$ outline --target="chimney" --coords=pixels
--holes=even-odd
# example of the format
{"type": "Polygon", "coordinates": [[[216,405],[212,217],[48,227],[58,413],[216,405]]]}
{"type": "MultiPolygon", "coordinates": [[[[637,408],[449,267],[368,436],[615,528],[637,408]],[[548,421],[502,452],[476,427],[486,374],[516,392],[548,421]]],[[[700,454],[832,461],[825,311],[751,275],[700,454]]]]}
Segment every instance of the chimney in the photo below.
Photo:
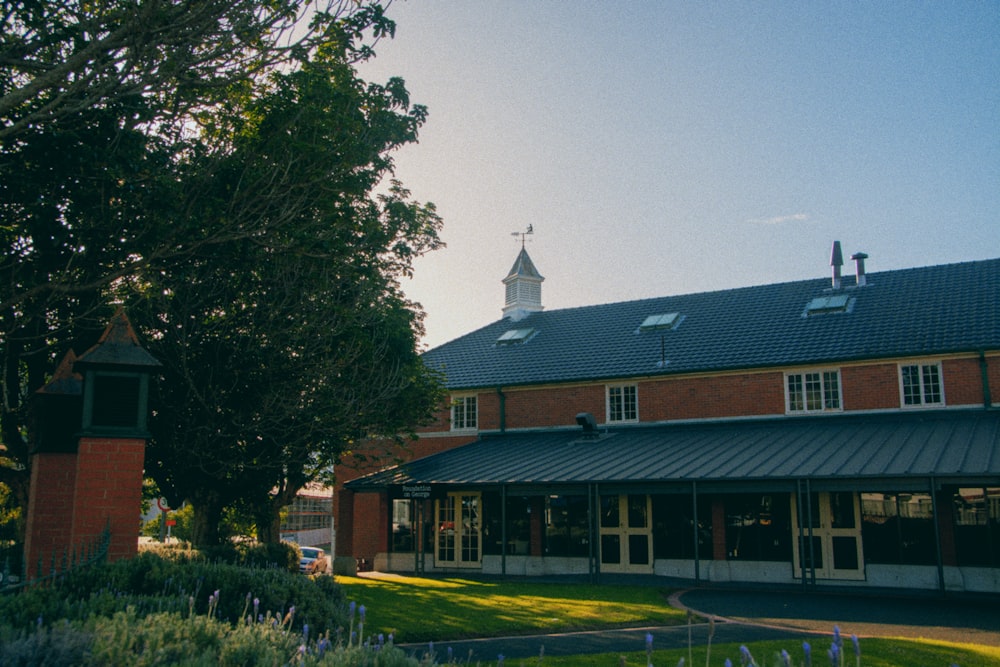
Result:
{"type": "Polygon", "coordinates": [[[841,268],[843,264],[843,260],[840,242],[838,241],[833,241],[832,253],[830,263],[832,267],[832,289],[840,289],[841,285],[841,268]]]}
{"type": "Polygon", "coordinates": [[[868,258],[868,255],[862,252],[859,252],[852,255],[850,258],[856,262],[856,283],[857,287],[862,287],[866,285],[867,281],[865,271],[864,260],[868,258]]]}

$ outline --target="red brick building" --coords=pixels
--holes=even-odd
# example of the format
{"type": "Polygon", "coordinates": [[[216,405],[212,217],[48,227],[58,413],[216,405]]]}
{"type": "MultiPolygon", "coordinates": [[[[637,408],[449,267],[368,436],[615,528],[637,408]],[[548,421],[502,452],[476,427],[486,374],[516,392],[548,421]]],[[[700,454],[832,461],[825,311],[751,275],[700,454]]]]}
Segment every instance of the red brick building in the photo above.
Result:
{"type": "Polygon", "coordinates": [[[383,570],[450,571],[469,569],[495,574],[638,573],[711,581],[831,583],[1000,592],[1000,259],[867,274],[864,253],[854,255],[854,275],[842,277],[840,244],[833,245],[832,277],[778,284],[549,311],[541,308],[541,276],[523,248],[507,278],[503,319],[425,353],[425,362],[443,371],[452,401],[399,464],[383,469],[341,466],[336,506],[337,554],[361,557],[383,570]]]}

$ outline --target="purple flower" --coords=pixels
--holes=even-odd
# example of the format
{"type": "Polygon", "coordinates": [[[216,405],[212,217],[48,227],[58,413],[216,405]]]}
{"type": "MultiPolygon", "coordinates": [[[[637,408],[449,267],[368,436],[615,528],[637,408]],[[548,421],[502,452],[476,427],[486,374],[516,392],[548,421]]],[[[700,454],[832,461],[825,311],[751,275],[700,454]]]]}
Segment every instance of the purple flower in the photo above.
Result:
{"type": "Polygon", "coordinates": [[[447,661],[449,665],[453,660],[453,651],[452,647],[449,646],[447,649],[447,661]]]}
{"type": "Polygon", "coordinates": [[[803,642],[803,645],[802,645],[805,656],[805,663],[806,667],[811,667],[811,645],[807,642],[803,642]]]}
{"type": "Polygon", "coordinates": [[[851,638],[854,648],[855,655],[859,658],[861,654],[861,651],[858,636],[852,633],[851,638]]]}
{"type": "Polygon", "coordinates": [[[309,625],[304,623],[303,628],[303,639],[304,643],[308,643],[309,631],[309,625]]]}
{"type": "Polygon", "coordinates": [[[783,649],[780,654],[784,667],[791,667],[791,659],[789,653],[783,649]]]}
{"type": "Polygon", "coordinates": [[[828,656],[832,667],[837,667],[839,660],[840,649],[838,645],[834,643],[828,651],[828,656]]]}
{"type": "Polygon", "coordinates": [[[733,667],[732,661],[728,658],[726,658],[724,662],[724,667],[733,667]]]}
{"type": "Polygon", "coordinates": [[[355,614],[356,608],[356,602],[352,600],[349,604],[349,615],[352,620],[355,614]]]}
{"type": "Polygon", "coordinates": [[[504,665],[504,657],[503,653],[498,655],[497,667],[503,667],[504,665]]]}
{"type": "Polygon", "coordinates": [[[363,623],[365,622],[366,613],[366,609],[364,605],[361,605],[359,609],[359,614],[360,622],[363,623]]]}
{"type": "Polygon", "coordinates": [[[653,635],[647,632],[645,636],[645,643],[647,652],[652,650],[653,640],[653,635]]]}

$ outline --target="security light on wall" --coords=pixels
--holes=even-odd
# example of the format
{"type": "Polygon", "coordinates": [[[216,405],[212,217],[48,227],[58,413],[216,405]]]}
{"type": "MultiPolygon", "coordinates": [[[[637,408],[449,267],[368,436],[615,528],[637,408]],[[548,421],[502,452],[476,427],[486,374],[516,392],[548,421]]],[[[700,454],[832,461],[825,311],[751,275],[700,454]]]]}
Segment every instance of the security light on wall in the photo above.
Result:
{"type": "Polygon", "coordinates": [[[585,435],[594,435],[597,431],[597,424],[593,414],[586,412],[581,412],[576,415],[576,421],[583,429],[585,435]]]}

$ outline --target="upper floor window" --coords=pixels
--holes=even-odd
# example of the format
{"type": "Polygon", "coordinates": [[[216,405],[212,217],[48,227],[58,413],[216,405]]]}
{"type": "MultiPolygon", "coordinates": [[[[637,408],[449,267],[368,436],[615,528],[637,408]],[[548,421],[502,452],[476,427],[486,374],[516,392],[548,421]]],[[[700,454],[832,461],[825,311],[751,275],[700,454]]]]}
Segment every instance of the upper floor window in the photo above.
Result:
{"type": "Polygon", "coordinates": [[[607,390],[607,422],[633,422],[638,421],[637,400],[637,385],[633,384],[626,385],[608,385],[607,390]]]}
{"type": "Polygon", "coordinates": [[[929,364],[914,364],[900,365],[900,374],[902,402],[904,406],[939,405],[944,404],[941,370],[939,362],[929,364]]]}
{"type": "Polygon", "coordinates": [[[800,413],[834,411],[842,411],[839,370],[826,370],[786,374],[786,404],[788,413],[800,413]]]}
{"type": "Polygon", "coordinates": [[[477,428],[477,397],[473,395],[453,397],[451,412],[451,426],[452,430],[471,430],[477,428]]]}

